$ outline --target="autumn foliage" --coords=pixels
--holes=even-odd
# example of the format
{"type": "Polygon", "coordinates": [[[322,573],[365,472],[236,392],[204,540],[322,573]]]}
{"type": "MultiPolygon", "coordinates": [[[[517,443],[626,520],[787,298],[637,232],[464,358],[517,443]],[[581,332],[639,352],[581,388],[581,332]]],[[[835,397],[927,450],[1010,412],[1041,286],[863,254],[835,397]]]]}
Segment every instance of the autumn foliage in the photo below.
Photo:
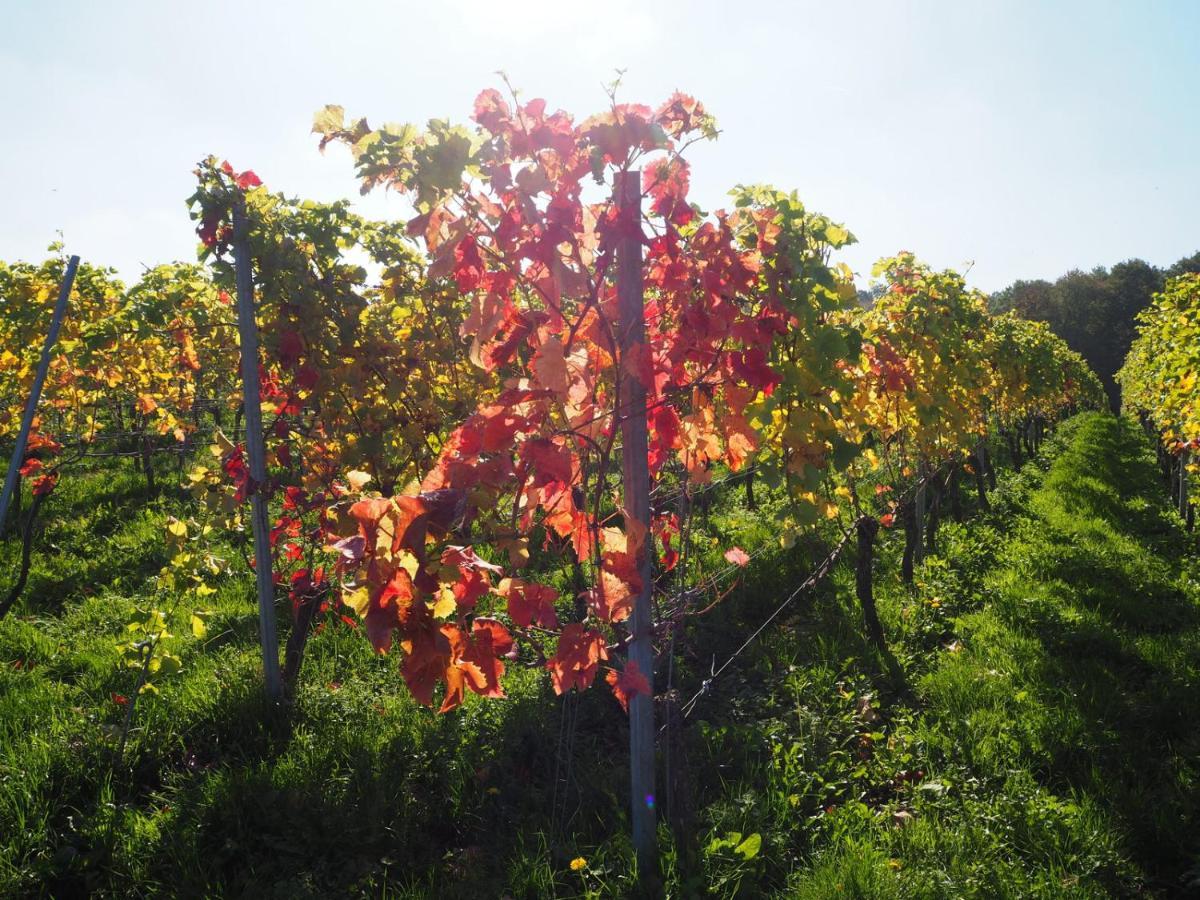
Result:
{"type": "MultiPolygon", "coordinates": [[[[644,412],[653,491],[689,499],[722,472],[753,472],[787,495],[783,539],[842,513],[895,515],[889,498],[931,466],[961,458],[990,427],[1092,399],[1094,378],[1048,331],[988,316],[981,299],[956,273],[933,271],[906,253],[880,264],[882,294],[871,308],[860,307],[852,271],[830,257],[855,239],[845,227],[806,208],[797,197],[760,184],[735,188],[730,209],[706,213],[690,200],[689,146],[716,136],[715,121],[699,101],[678,92],[655,107],[616,101],[587,119],[491,88],[476,97],[470,125],[372,126],[330,105],[315,117],[321,146],[348,146],[364,192],[380,187],[404,194],[415,214],[403,224],[365,220],[342,203],[299,202],[269,191],[257,175],[211,157],[200,164],[192,206],[204,267],[162,267],[128,291],[99,271],[81,282],[106,330],[67,335],[87,349],[81,358],[57,360],[47,406],[60,433],[82,434],[123,422],[186,442],[200,430],[195,401],[205,395],[239,426],[233,321],[233,208],[244,208],[262,348],[260,368],[268,474],[265,484],[250,478],[243,439],[221,418],[188,476],[193,492],[230,527],[241,527],[244,501],[259,491],[270,499],[274,578],[296,612],[360,626],[376,651],[397,656],[400,675],[418,701],[451,711],[471,693],[501,698],[505,668],[518,660],[545,668],[556,693],[589,688],[600,673],[620,703],[654,691],[650,676],[622,660],[634,597],[683,582],[688,508],[656,503],[647,522],[622,507],[620,478],[621,422],[644,412]],[[645,340],[624,341],[617,309],[617,245],[631,239],[641,247],[645,340]],[[637,176],[638,204],[616,203],[617,186],[637,176]],[[645,410],[630,403],[628,384],[645,388],[645,410]],[[654,584],[644,584],[640,561],[648,556],[654,584]]],[[[28,378],[30,359],[6,352],[0,359],[0,391],[11,408],[28,378]]],[[[54,273],[4,269],[0,274],[43,302],[54,273]]],[[[15,334],[37,331],[5,306],[0,326],[15,334]]],[[[755,554],[730,546],[722,555],[734,571],[747,567],[755,554]]],[[[693,610],[676,602],[656,638],[693,610]]],[[[45,452],[26,461],[27,475],[39,477],[45,452]]]]}

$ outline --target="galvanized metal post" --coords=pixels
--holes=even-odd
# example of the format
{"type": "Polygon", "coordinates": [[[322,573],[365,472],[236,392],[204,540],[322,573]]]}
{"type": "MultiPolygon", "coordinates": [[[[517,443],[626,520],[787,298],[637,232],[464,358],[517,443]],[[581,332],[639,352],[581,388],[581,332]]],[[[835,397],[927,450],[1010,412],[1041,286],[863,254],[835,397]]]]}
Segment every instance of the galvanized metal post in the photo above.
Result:
{"type": "Polygon", "coordinates": [[[282,693],[275,615],[275,596],[272,553],[269,540],[265,455],[261,414],[258,341],[252,274],[252,261],[249,249],[244,202],[239,198],[233,210],[233,251],[236,270],[236,285],[246,449],[250,474],[254,484],[251,500],[251,522],[254,545],[260,636],[266,691],[270,700],[278,700],[282,693]]]}
{"type": "MultiPolygon", "coordinates": [[[[620,173],[614,186],[622,236],[617,247],[617,276],[619,319],[617,336],[622,358],[620,388],[624,504],[627,514],[640,522],[644,533],[650,522],[647,419],[646,412],[647,386],[641,381],[639,365],[624,366],[624,361],[646,353],[642,267],[640,172],[620,173]]],[[[653,696],[637,694],[629,701],[632,838],[637,857],[639,877],[643,884],[657,876],[655,792],[655,741],[653,696]]],[[[651,593],[653,582],[649,549],[644,542],[636,557],[642,588],[635,600],[627,664],[636,666],[647,679],[653,692],[654,677],[651,641],[652,621],[651,593]]]]}
{"type": "Polygon", "coordinates": [[[57,339],[65,313],[68,300],[79,263],[79,256],[70,256],[53,312],[50,328],[42,351],[31,392],[26,405],[0,498],[0,533],[6,524],[8,511],[24,456],[32,424],[48,372],[52,349],[57,339]]]}

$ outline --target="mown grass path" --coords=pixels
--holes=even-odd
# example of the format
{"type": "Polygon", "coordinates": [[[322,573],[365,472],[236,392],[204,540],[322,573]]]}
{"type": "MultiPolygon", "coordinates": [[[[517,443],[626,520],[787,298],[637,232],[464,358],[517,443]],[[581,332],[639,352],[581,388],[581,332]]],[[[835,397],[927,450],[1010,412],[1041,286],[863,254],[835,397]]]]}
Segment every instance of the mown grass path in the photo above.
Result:
{"type": "MultiPolygon", "coordinates": [[[[1170,509],[1146,440],[1129,421],[1090,414],[1067,424],[1051,447],[1048,472],[1026,476],[1028,484],[993,520],[997,542],[989,546],[956,532],[920,580],[915,602],[956,610],[933,658],[917,649],[907,668],[929,668],[913,680],[914,702],[891,709],[890,743],[899,739],[920,779],[888,805],[894,821],[861,814],[794,874],[789,896],[1021,897],[1200,896],[1200,732],[1195,711],[1200,695],[1200,573],[1194,543],[1170,509]]],[[[916,635],[901,621],[913,600],[895,589],[890,595],[893,630],[907,631],[900,644],[912,648],[916,635]]]]}
{"type": "Polygon", "coordinates": [[[1111,873],[1113,889],[1154,889],[1172,895],[1199,888],[1200,836],[1200,731],[1194,714],[1200,695],[1200,576],[1193,537],[1184,533],[1169,506],[1150,453],[1131,422],[1096,416],[1083,421],[1033,499],[1028,524],[1004,550],[1003,565],[992,581],[997,595],[990,612],[1000,627],[1013,636],[1012,650],[981,640],[973,654],[976,666],[1012,663],[1016,677],[1029,683],[1031,706],[1023,750],[1038,780],[1067,796],[1075,794],[1096,808],[1111,829],[1114,847],[1129,866],[1111,873]]]}

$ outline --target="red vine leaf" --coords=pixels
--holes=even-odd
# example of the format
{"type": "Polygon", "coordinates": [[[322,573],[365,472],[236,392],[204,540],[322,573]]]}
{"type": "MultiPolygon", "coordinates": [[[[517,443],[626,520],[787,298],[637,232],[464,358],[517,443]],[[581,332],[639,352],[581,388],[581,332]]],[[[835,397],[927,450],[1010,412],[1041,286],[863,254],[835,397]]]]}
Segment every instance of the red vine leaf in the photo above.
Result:
{"type": "Polygon", "coordinates": [[[623,710],[628,713],[629,700],[635,695],[651,696],[651,687],[647,678],[641,671],[635,660],[629,660],[624,670],[619,672],[615,669],[610,669],[606,675],[606,681],[610,686],[614,695],[620,703],[623,710]]]}
{"type": "Polygon", "coordinates": [[[554,602],[559,596],[559,592],[552,587],[516,578],[504,578],[497,588],[497,593],[506,599],[509,614],[515,624],[521,627],[527,627],[535,623],[546,628],[557,628],[558,622],[554,602]]]}
{"type": "Polygon", "coordinates": [[[735,546],[725,551],[724,558],[731,564],[741,567],[747,566],[751,560],[749,555],[745,551],[740,548],[735,546]]]}
{"type": "Polygon", "coordinates": [[[609,658],[605,637],[598,631],[586,629],[580,623],[569,623],[563,630],[555,653],[546,664],[551,673],[552,684],[557,695],[573,688],[581,690],[587,689],[593,682],[600,662],[609,658]]]}

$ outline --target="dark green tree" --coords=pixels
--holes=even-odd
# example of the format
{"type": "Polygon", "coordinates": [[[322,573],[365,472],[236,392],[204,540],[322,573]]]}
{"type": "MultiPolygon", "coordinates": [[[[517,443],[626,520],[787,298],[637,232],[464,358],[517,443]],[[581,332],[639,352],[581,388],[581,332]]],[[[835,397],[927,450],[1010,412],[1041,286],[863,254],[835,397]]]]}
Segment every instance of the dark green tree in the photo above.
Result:
{"type": "Polygon", "coordinates": [[[991,295],[988,302],[989,310],[994,316],[1009,311],[1015,311],[1021,318],[1051,322],[1055,316],[1052,296],[1053,286],[1050,282],[1040,279],[1031,281],[1018,280],[1008,287],[991,295]]]}
{"type": "Polygon", "coordinates": [[[1200,251],[1188,257],[1182,258],[1172,266],[1165,273],[1167,277],[1173,277],[1184,274],[1195,273],[1200,273],[1200,251]]]}
{"type": "Polygon", "coordinates": [[[1110,269],[1099,267],[1088,272],[1073,269],[1052,283],[1044,280],[1019,280],[989,297],[989,308],[994,314],[1012,310],[1023,318],[1044,321],[1073,349],[1082,354],[1102,381],[1114,409],[1119,405],[1119,389],[1114,380],[1134,337],[1136,315],[1149,304],[1154,294],[1163,288],[1164,276],[1200,270],[1200,252],[1181,260],[1165,272],[1140,259],[1132,259],[1116,264],[1110,269]]]}

